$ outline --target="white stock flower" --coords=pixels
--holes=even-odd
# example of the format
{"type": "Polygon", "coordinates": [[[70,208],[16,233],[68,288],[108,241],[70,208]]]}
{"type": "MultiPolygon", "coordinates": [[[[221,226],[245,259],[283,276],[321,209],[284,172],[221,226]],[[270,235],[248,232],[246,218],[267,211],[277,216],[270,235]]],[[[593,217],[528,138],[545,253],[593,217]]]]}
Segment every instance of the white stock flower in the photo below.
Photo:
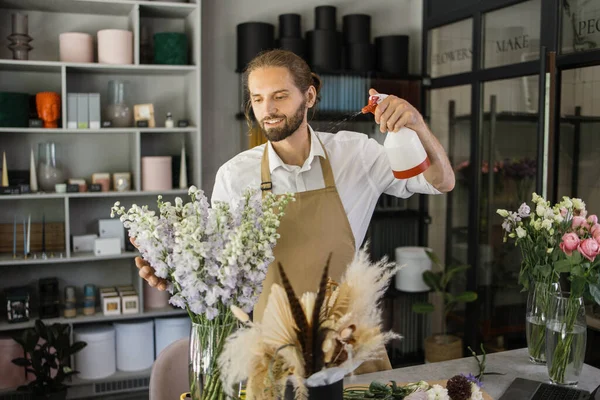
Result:
{"type": "Polygon", "coordinates": [[[526,230],[523,228],[519,226],[520,227],[517,227],[515,231],[517,235],[518,238],[524,238],[527,234],[526,230]]]}
{"type": "Polygon", "coordinates": [[[546,212],[546,207],[542,204],[538,204],[536,208],[536,214],[540,217],[541,217],[545,216],[546,212]]]}
{"type": "Polygon", "coordinates": [[[585,209],[585,204],[581,199],[577,198],[573,198],[572,200],[573,208],[578,210],[582,210],[585,209]]]}
{"type": "Polygon", "coordinates": [[[553,225],[553,220],[551,219],[544,219],[542,222],[542,228],[548,230],[546,231],[550,231],[552,229],[553,225]]]}
{"type": "Polygon", "coordinates": [[[507,210],[503,209],[498,209],[497,212],[500,216],[504,218],[508,217],[509,213],[507,210]]]}
{"type": "Polygon", "coordinates": [[[437,384],[427,391],[428,396],[428,400],[450,400],[447,389],[437,384]]]}
{"type": "Polygon", "coordinates": [[[471,395],[470,399],[473,400],[483,400],[483,394],[477,384],[473,382],[471,382],[471,395]]]}

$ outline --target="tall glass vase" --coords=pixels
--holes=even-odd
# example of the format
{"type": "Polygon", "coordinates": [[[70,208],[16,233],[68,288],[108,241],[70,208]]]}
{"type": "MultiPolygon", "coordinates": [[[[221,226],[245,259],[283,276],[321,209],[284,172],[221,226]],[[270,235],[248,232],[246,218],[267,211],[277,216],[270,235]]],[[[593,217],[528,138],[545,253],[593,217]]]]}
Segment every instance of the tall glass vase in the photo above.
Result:
{"type": "Polygon", "coordinates": [[[546,358],[545,353],[546,345],[546,326],[547,314],[549,310],[550,301],[553,295],[559,293],[559,283],[537,281],[532,283],[528,294],[526,314],[526,335],[529,357],[531,362],[535,364],[546,364],[546,358]]]}
{"type": "Polygon", "coordinates": [[[583,297],[573,296],[568,292],[561,292],[552,296],[546,326],[546,354],[548,374],[552,383],[563,385],[577,385],[584,361],[586,348],[587,330],[583,297]]]}
{"type": "Polygon", "coordinates": [[[212,321],[206,321],[202,323],[192,323],[189,353],[189,369],[190,391],[193,400],[222,400],[231,398],[226,395],[222,384],[221,377],[217,362],[218,358],[222,351],[227,337],[236,330],[237,324],[231,320],[224,323],[212,321]]]}
{"type": "Polygon", "coordinates": [[[64,177],[63,169],[57,155],[58,146],[53,142],[45,142],[39,144],[38,149],[39,150],[38,157],[38,174],[37,179],[41,190],[47,192],[51,192],[55,191],[55,184],[64,182],[65,178],[64,177]]]}

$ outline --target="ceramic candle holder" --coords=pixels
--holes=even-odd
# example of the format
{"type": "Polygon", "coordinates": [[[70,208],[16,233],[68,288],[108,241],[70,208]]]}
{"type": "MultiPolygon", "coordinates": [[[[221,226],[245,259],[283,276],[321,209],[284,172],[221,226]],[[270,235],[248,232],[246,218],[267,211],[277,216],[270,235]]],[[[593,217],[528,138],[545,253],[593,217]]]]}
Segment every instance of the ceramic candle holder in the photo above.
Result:
{"type": "Polygon", "coordinates": [[[133,64],[133,34],[131,31],[116,29],[106,29],[97,32],[98,40],[98,62],[108,64],[133,64]]]}
{"type": "Polygon", "coordinates": [[[59,45],[60,61],[64,62],[87,63],[92,63],[94,60],[94,53],[93,38],[90,34],[75,32],[67,32],[59,35],[59,45]]]}

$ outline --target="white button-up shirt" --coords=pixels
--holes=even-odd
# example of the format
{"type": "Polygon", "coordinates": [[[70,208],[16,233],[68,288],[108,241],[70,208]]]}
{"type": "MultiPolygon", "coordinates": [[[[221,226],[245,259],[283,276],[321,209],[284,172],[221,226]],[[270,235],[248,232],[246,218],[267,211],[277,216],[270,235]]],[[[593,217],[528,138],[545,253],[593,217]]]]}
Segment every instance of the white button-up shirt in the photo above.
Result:
{"type": "Polygon", "coordinates": [[[249,186],[259,189],[261,181],[261,161],[266,144],[268,148],[272,188],[273,194],[293,193],[320,189],[325,186],[320,162],[316,157],[325,157],[324,146],[328,154],[336,186],[355,238],[357,248],[362,244],[377,202],[382,193],[408,199],[413,193],[440,194],[421,174],[407,180],[399,180],[394,177],[384,149],[378,142],[364,134],[350,131],[341,131],[335,134],[315,131],[309,127],[311,138],[311,147],[309,155],[303,166],[286,165],[274,150],[270,142],[243,152],[237,155],[220,167],[217,173],[211,202],[224,201],[232,205],[241,198],[243,192],[249,186]],[[323,145],[317,140],[317,134],[323,145]]]}

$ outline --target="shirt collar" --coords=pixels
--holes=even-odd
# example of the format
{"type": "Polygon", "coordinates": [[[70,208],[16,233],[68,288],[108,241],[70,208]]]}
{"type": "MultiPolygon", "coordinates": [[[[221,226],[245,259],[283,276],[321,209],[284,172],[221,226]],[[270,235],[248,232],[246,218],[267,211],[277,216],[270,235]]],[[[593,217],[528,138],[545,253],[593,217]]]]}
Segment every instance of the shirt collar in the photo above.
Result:
{"type": "MultiPolygon", "coordinates": [[[[308,126],[311,138],[311,148],[307,159],[301,169],[306,170],[310,169],[315,156],[326,157],[325,152],[314,130],[310,126],[308,126]]],[[[281,167],[289,171],[290,171],[289,166],[284,163],[275,151],[270,141],[268,141],[267,144],[268,148],[269,164],[270,173],[274,173],[272,172],[279,167],[281,167]]]]}

